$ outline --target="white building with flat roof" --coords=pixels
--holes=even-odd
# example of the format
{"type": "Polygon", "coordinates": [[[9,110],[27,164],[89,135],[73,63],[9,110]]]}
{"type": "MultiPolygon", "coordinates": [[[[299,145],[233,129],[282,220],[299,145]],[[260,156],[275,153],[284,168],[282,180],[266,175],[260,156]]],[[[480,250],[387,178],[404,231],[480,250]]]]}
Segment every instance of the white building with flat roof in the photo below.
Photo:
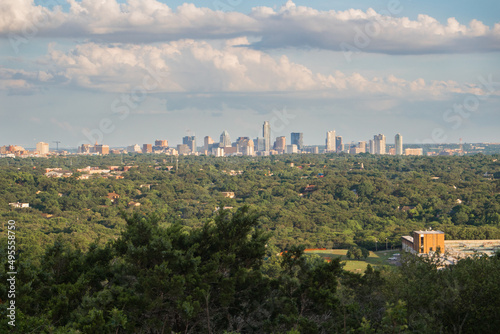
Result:
{"type": "Polygon", "coordinates": [[[41,155],[45,155],[49,153],[49,144],[44,142],[38,142],[36,145],[36,152],[41,155]]]}

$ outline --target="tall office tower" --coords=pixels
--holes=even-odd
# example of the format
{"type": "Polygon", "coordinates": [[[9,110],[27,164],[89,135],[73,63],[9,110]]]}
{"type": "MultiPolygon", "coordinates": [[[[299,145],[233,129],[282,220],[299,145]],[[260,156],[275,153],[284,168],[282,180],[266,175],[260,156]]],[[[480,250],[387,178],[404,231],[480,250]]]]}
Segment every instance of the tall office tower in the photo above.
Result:
{"type": "Polygon", "coordinates": [[[191,151],[192,153],[196,153],[197,149],[196,142],[196,138],[195,136],[191,136],[191,151]]]}
{"type": "Polygon", "coordinates": [[[265,138],[261,137],[256,137],[258,138],[254,139],[254,147],[255,151],[266,151],[266,142],[265,138]]]}
{"type": "Polygon", "coordinates": [[[206,136],[205,138],[204,136],[204,150],[206,155],[207,153],[207,152],[211,150],[213,143],[214,145],[214,141],[210,136],[206,136]]]}
{"type": "Polygon", "coordinates": [[[398,133],[395,137],[395,141],[396,155],[402,155],[403,153],[403,139],[402,135],[398,133]]]}
{"type": "Polygon", "coordinates": [[[369,141],[369,153],[371,154],[375,154],[374,143],[374,142],[371,138],[369,141]]]}
{"type": "Polygon", "coordinates": [[[343,152],[344,147],[343,143],[343,139],[342,136],[337,136],[335,137],[336,141],[336,152],[338,153],[343,152]]]}
{"type": "Polygon", "coordinates": [[[194,136],[186,136],[184,137],[183,138],[183,144],[187,145],[189,148],[192,154],[196,152],[196,137],[194,136]]]}
{"type": "Polygon", "coordinates": [[[291,136],[291,145],[297,145],[298,150],[302,150],[303,148],[303,133],[293,133],[292,131],[291,136]]]}
{"type": "Polygon", "coordinates": [[[361,141],[358,143],[359,153],[366,153],[366,141],[361,141]]]}
{"type": "Polygon", "coordinates": [[[263,137],[265,140],[265,146],[264,150],[267,151],[271,150],[270,149],[271,143],[271,130],[270,123],[267,121],[265,121],[263,125],[263,137]]]}
{"type": "Polygon", "coordinates": [[[142,152],[145,153],[152,153],[153,149],[152,151],[152,144],[143,144],[142,152]]]}
{"type": "Polygon", "coordinates": [[[285,151],[286,147],[286,137],[284,136],[280,136],[282,137],[277,137],[274,145],[274,149],[282,153],[285,151]]]}
{"type": "Polygon", "coordinates": [[[380,134],[374,136],[374,148],[375,154],[386,154],[386,138],[384,135],[380,134]]]}
{"type": "Polygon", "coordinates": [[[326,146],[325,151],[328,152],[334,152],[336,149],[336,142],[335,140],[336,134],[335,130],[331,131],[328,131],[326,135],[326,146]]]}
{"type": "Polygon", "coordinates": [[[49,144],[47,143],[42,142],[38,142],[36,145],[36,152],[41,155],[44,155],[49,153],[49,144]]]}
{"type": "Polygon", "coordinates": [[[226,130],[224,130],[220,137],[220,147],[230,147],[232,146],[231,141],[229,134],[226,130]]]}

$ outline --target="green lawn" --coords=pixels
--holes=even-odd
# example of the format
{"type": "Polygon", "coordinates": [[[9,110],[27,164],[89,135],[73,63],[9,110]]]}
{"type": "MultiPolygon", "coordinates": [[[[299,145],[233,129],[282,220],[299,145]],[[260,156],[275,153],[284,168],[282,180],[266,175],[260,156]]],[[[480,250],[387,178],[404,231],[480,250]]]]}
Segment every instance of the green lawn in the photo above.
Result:
{"type": "Polygon", "coordinates": [[[340,258],[345,264],[344,269],[350,271],[360,273],[364,272],[368,264],[373,266],[392,265],[387,259],[391,257],[396,253],[401,253],[401,250],[382,251],[372,252],[370,251],[369,257],[364,260],[348,260],[346,256],[347,249],[331,249],[329,250],[317,250],[305,252],[308,254],[315,254],[325,258],[325,259],[336,258],[340,258]]]}

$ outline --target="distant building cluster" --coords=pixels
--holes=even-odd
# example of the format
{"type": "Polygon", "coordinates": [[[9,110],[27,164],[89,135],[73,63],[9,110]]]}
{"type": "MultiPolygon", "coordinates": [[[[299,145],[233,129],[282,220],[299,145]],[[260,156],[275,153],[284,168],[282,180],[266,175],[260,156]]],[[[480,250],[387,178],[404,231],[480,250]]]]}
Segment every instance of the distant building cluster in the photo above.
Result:
{"type": "Polygon", "coordinates": [[[45,157],[49,155],[49,143],[39,142],[36,145],[36,149],[33,151],[26,150],[24,147],[16,145],[0,146],[0,156],[7,157],[32,157],[36,156],[45,157]]]}
{"type": "Polygon", "coordinates": [[[414,149],[408,148],[403,151],[403,138],[401,134],[397,134],[395,138],[395,149],[387,151],[386,137],[382,134],[375,135],[373,140],[365,141],[361,141],[356,144],[345,145],[343,141],[343,137],[337,135],[335,130],[327,131],[324,149],[318,146],[306,147],[304,144],[304,134],[301,132],[292,132],[290,135],[290,141],[288,144],[286,136],[278,136],[272,142],[271,133],[271,127],[269,122],[265,121],[262,128],[262,137],[258,137],[253,140],[247,137],[240,137],[233,143],[228,131],[224,130],[220,136],[220,140],[217,142],[209,136],[204,137],[204,142],[203,149],[197,153],[189,144],[195,142],[195,137],[185,137],[183,143],[187,147],[178,147],[178,154],[198,154],[213,155],[219,157],[223,156],[246,155],[257,155],[261,156],[283,154],[306,153],[347,153],[354,154],[365,153],[378,154],[409,155],[423,155],[423,149],[414,149]]]}
{"type": "MultiPolygon", "coordinates": [[[[343,153],[355,155],[365,153],[380,155],[396,155],[419,156],[424,155],[424,148],[408,145],[404,147],[402,134],[397,133],[394,138],[394,144],[387,144],[386,136],[382,134],[373,135],[373,139],[364,141],[345,143],[343,137],[334,130],[326,131],[325,146],[305,146],[304,141],[304,132],[291,132],[289,142],[285,136],[272,137],[272,129],[269,121],[264,121],[262,128],[262,136],[253,139],[248,137],[237,137],[236,141],[232,141],[229,133],[226,129],[222,132],[218,141],[209,136],[204,137],[203,143],[199,147],[196,135],[189,135],[182,138],[182,143],[170,148],[168,141],[164,139],[156,139],[154,143],[135,144],[122,148],[111,148],[107,145],[101,143],[89,144],[83,144],[77,148],[77,154],[88,155],[100,155],[129,153],[177,155],[211,155],[219,157],[228,156],[262,156],[284,154],[317,153],[343,153]]],[[[54,141],[57,145],[56,150],[50,150],[48,143],[38,142],[35,149],[30,151],[16,145],[0,146],[0,157],[46,157],[51,155],[70,154],[66,151],[58,149],[59,141],[54,141]]],[[[426,155],[461,155],[465,154],[461,140],[458,150],[445,145],[426,150],[426,155]]],[[[468,145],[474,149],[486,149],[481,146],[468,145]]]]}
{"type": "Polygon", "coordinates": [[[78,149],[77,153],[80,154],[89,154],[102,155],[106,155],[110,153],[110,149],[108,145],[98,144],[97,141],[93,147],[89,144],[82,144],[78,149]]]}

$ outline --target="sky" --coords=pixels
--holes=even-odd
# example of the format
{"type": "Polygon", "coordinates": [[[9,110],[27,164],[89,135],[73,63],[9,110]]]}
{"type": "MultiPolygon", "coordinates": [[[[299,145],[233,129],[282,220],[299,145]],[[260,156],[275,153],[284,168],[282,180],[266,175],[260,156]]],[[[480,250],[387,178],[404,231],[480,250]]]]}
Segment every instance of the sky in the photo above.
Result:
{"type": "Polygon", "coordinates": [[[272,1],[250,0],[170,1],[148,0],[1,0],[0,8],[0,146],[12,144],[34,147],[37,142],[61,142],[60,147],[72,147],[97,141],[115,147],[151,143],[156,139],[167,139],[172,147],[182,142],[182,136],[196,135],[199,147],[207,135],[218,141],[221,133],[227,129],[233,141],[239,136],[261,137],[263,121],[271,122],[272,137],[285,136],[289,142],[291,132],[304,132],[304,145],[324,145],[327,131],[335,130],[347,143],[367,140],[380,133],[385,134],[389,143],[393,143],[395,133],[401,133],[405,143],[457,143],[461,137],[464,142],[500,142],[500,2],[491,0],[443,0],[438,2],[426,0],[346,0],[272,1]]]}

